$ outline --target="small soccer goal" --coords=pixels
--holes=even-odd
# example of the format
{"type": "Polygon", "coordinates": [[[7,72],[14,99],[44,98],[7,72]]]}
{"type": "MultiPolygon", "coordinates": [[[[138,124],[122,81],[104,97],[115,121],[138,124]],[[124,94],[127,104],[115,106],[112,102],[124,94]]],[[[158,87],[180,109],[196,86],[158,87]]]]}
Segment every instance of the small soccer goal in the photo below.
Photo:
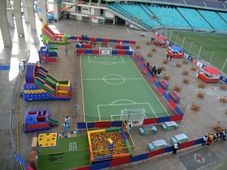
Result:
{"type": "Polygon", "coordinates": [[[146,117],[146,112],[144,108],[140,108],[142,109],[125,109],[121,110],[120,119],[120,120],[125,121],[126,121],[128,126],[131,125],[131,127],[135,126],[139,126],[143,125],[143,122],[146,117]]]}
{"type": "Polygon", "coordinates": [[[110,47],[99,47],[99,54],[102,55],[112,55],[112,48],[110,47]]]}

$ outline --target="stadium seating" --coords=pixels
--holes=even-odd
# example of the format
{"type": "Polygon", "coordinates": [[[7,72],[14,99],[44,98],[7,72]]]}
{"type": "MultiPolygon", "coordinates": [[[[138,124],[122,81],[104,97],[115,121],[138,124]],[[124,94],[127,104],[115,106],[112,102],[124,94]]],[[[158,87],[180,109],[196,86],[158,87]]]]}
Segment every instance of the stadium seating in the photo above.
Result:
{"type": "Polygon", "coordinates": [[[183,8],[178,8],[179,11],[191,25],[193,28],[197,29],[212,30],[212,28],[195,9],[183,8]]]}
{"type": "MultiPolygon", "coordinates": [[[[155,5],[150,5],[152,6],[141,4],[136,4],[116,3],[111,4],[107,4],[109,8],[135,22],[136,22],[144,27],[149,30],[155,28],[162,26],[163,27],[183,29],[187,29],[215,31],[227,31],[227,13],[221,12],[218,13],[213,11],[204,10],[200,9],[201,10],[191,8],[177,7],[166,7],[155,5]]],[[[194,3],[195,0],[185,0],[186,3],[194,3]]],[[[203,0],[198,0],[199,3],[203,0]]]]}
{"type": "Polygon", "coordinates": [[[227,13],[221,12],[219,12],[219,14],[227,23],[227,13]]]}
{"type": "Polygon", "coordinates": [[[159,20],[159,21],[163,26],[168,27],[186,29],[191,29],[191,27],[190,26],[174,7],[173,8],[169,8],[157,6],[148,6],[148,7],[156,16],[159,20]]]}
{"type": "Polygon", "coordinates": [[[199,10],[198,10],[203,17],[210,23],[215,30],[219,30],[220,31],[225,30],[226,32],[227,28],[227,24],[217,13],[213,11],[199,10]]]}

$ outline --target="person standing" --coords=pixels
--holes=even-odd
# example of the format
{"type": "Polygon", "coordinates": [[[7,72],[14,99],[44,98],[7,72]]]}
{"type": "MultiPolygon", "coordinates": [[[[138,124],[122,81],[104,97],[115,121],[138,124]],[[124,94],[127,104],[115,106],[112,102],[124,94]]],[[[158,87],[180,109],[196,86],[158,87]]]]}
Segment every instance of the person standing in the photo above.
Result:
{"type": "Polygon", "coordinates": [[[179,149],[178,143],[174,143],[173,148],[173,154],[176,154],[178,149],[179,149]]]}

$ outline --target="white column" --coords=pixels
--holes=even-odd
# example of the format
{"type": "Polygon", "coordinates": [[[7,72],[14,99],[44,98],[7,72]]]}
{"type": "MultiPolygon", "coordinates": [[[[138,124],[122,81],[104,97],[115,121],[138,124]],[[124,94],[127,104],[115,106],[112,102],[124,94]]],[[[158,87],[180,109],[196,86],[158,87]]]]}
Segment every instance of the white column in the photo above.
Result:
{"type": "Polygon", "coordinates": [[[34,5],[34,0],[28,0],[27,2],[27,6],[29,19],[30,25],[32,30],[36,30],[35,16],[34,5]]]}
{"type": "Polygon", "coordinates": [[[0,9],[0,28],[2,35],[4,46],[7,47],[12,46],[11,35],[10,36],[9,24],[7,19],[6,8],[6,0],[2,0],[1,2],[0,9]]]}
{"type": "Polygon", "coordinates": [[[6,0],[6,5],[7,9],[6,13],[7,11],[7,17],[9,25],[11,28],[15,28],[13,15],[12,14],[12,10],[13,10],[9,1],[10,0],[6,0]]]}
{"type": "Polygon", "coordinates": [[[22,19],[21,10],[21,0],[14,0],[13,6],[14,8],[14,15],[17,29],[18,35],[19,36],[23,37],[24,35],[23,23],[22,19]]]}
{"type": "Polygon", "coordinates": [[[24,17],[26,23],[29,23],[28,11],[27,6],[27,0],[22,0],[22,5],[23,9],[24,17]]]}
{"type": "Polygon", "coordinates": [[[42,12],[42,21],[44,24],[48,22],[47,15],[47,5],[46,0],[42,0],[40,6],[41,4],[42,12]]]}
{"type": "Polygon", "coordinates": [[[54,5],[54,19],[56,19],[58,21],[60,17],[60,14],[59,9],[61,6],[61,0],[55,0],[54,5]]]}

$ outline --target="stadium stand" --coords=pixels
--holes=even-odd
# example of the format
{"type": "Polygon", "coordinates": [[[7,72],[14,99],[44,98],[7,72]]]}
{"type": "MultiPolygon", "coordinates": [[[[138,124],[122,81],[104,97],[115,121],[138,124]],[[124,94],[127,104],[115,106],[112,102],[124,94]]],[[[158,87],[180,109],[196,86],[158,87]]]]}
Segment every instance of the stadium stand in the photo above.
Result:
{"type": "Polygon", "coordinates": [[[156,6],[148,6],[148,7],[155,15],[159,20],[162,25],[162,26],[172,28],[176,28],[176,27],[180,29],[191,29],[191,27],[187,22],[179,13],[176,9],[175,7],[168,8],[164,7],[156,6]]]}
{"type": "Polygon", "coordinates": [[[220,31],[225,30],[226,32],[227,28],[227,23],[223,20],[222,19],[217,13],[213,11],[199,10],[198,10],[200,13],[206,20],[207,21],[210,23],[215,30],[219,30],[220,31]]]}
{"type": "Polygon", "coordinates": [[[181,13],[194,29],[212,30],[213,29],[203,18],[197,11],[196,9],[182,8],[177,8],[180,13],[181,13]]]}
{"type": "Polygon", "coordinates": [[[222,18],[222,19],[226,21],[227,23],[227,13],[220,12],[218,13],[222,18]]]}

